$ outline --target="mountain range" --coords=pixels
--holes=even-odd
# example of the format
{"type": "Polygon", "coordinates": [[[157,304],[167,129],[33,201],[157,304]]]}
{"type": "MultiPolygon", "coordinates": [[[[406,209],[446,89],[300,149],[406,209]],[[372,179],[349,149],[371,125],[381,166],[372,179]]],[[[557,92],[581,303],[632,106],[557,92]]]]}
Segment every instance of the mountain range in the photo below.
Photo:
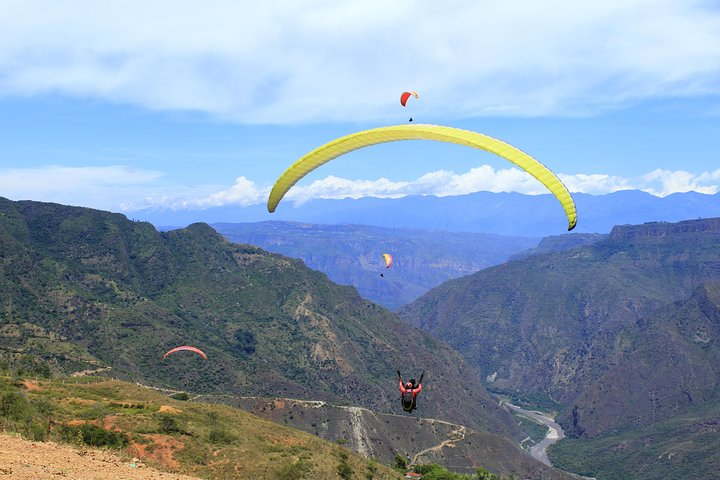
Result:
{"type": "Polygon", "coordinates": [[[212,227],[232,242],[255,245],[269,251],[301,259],[309,267],[327,274],[330,279],[339,284],[355,286],[363,297],[393,310],[416,299],[429,290],[447,280],[470,274],[484,268],[504,262],[512,255],[537,246],[538,239],[474,233],[452,233],[447,231],[381,227],[364,225],[331,225],[288,222],[259,222],[246,224],[230,223],[213,224],[212,227]],[[392,266],[388,269],[382,253],[390,253],[393,258],[392,266]]]}
{"type": "MultiPolygon", "coordinates": [[[[148,209],[125,212],[129,218],[148,221],[159,227],[183,227],[195,222],[216,223],[245,223],[267,221],[288,221],[318,224],[347,224],[381,226],[387,228],[405,228],[430,229],[454,232],[490,233],[501,235],[537,238],[561,234],[567,230],[567,220],[559,203],[552,195],[527,195],[516,193],[478,192],[460,196],[409,196],[396,199],[365,198],[336,200],[326,199],[315,200],[296,206],[289,202],[282,203],[274,214],[268,213],[264,205],[215,207],[199,210],[148,209]]],[[[720,193],[712,195],[693,192],[677,193],[662,197],[635,190],[625,190],[603,195],[573,194],[578,214],[578,223],[574,231],[584,233],[608,233],[615,225],[632,224],[660,221],[675,222],[690,219],[720,217],[720,193]]]]}
{"type": "MultiPolygon", "coordinates": [[[[288,397],[366,408],[378,413],[398,413],[399,403],[396,369],[408,378],[426,371],[421,403],[423,416],[462,425],[510,446],[524,437],[516,422],[483,388],[474,369],[467,366],[458,352],[361,297],[354,288],[333,284],[325,275],[307,268],[301,261],[265,251],[255,246],[232,244],[205,223],[162,233],[148,223],[131,221],[122,215],[90,209],[27,201],[15,202],[0,198],[0,353],[4,365],[21,365],[30,357],[43,361],[55,375],[88,369],[139,383],[185,389],[200,394],[288,397]],[[195,354],[176,354],[163,361],[161,356],[172,347],[188,344],[201,348],[208,356],[207,362],[195,354]]],[[[528,457],[518,448],[504,452],[504,464],[511,471],[524,472],[528,457]]]]}
{"type": "MultiPolygon", "coordinates": [[[[688,478],[712,479],[720,467],[714,446],[720,442],[717,414],[720,401],[720,218],[616,226],[606,235],[564,235],[548,238],[507,261],[443,283],[400,310],[401,318],[363,298],[354,287],[337,285],[299,260],[251,246],[232,243],[205,223],[160,233],[150,223],[131,221],[119,214],[36,202],[0,202],[0,354],[3,365],[31,365],[34,358],[58,373],[97,369],[134,382],[189,390],[208,399],[218,397],[266,417],[319,435],[328,418],[334,418],[325,438],[354,442],[351,447],[389,458],[388,444],[401,428],[390,417],[398,411],[395,369],[410,377],[425,369],[426,387],[422,394],[423,422],[457,446],[448,457],[428,452],[429,461],[460,462],[465,470],[477,466],[470,459],[493,454],[480,463],[503,472],[529,472],[537,466],[513,446],[525,437],[514,420],[484,388],[524,404],[557,409],[559,422],[570,437],[551,448],[550,459],[563,468],[598,478],[688,478]],[[162,352],[181,343],[199,346],[208,354],[208,362],[195,355],[177,355],[161,362],[162,352]],[[326,402],[327,408],[276,406],[296,402],[326,402]],[[473,432],[470,443],[458,442],[459,431],[473,432]],[[246,403],[232,399],[255,397],[246,403]],[[370,434],[354,435],[362,427],[370,434]]],[[[324,252],[332,245],[319,226],[262,224],[271,231],[280,228],[310,229],[312,242],[324,252]]],[[[346,238],[386,234],[384,230],[347,228],[346,238]]],[[[425,431],[418,439],[430,445],[439,438],[425,431]]],[[[562,473],[543,473],[562,479],[562,473]]]]}

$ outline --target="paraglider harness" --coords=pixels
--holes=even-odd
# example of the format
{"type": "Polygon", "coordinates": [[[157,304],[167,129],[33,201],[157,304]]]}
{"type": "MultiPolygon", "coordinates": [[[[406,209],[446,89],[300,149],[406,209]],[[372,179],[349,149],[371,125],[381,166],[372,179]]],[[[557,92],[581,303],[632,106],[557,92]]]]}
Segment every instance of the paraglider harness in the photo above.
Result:
{"type": "Polygon", "coordinates": [[[420,390],[416,388],[421,386],[424,375],[424,371],[421,375],[420,379],[416,384],[415,379],[411,379],[409,383],[411,383],[411,387],[405,386],[403,382],[399,371],[397,371],[400,384],[402,386],[401,391],[401,401],[403,408],[403,410],[409,413],[416,409],[416,397],[420,390]]]}

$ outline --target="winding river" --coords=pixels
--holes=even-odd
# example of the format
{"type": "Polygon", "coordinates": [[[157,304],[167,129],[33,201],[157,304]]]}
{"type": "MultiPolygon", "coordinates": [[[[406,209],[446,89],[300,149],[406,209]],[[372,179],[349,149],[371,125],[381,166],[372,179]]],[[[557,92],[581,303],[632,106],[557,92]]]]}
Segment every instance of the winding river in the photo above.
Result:
{"type": "MultiPolygon", "coordinates": [[[[548,431],[544,439],[529,449],[531,456],[537,460],[547,465],[552,467],[547,454],[548,447],[565,437],[563,429],[559,424],[555,423],[553,418],[542,412],[536,411],[529,411],[515,405],[503,401],[501,404],[509,409],[522,414],[539,422],[547,427],[548,431]]],[[[586,477],[568,472],[572,475],[584,480],[597,480],[593,477],[586,477]]]]}
{"type": "Polygon", "coordinates": [[[533,419],[541,423],[547,427],[548,431],[544,439],[530,448],[530,454],[536,459],[549,466],[552,466],[547,455],[547,448],[551,445],[557,442],[565,436],[561,426],[554,422],[554,419],[550,417],[546,414],[538,411],[529,411],[515,405],[503,401],[503,405],[510,409],[533,419]]]}

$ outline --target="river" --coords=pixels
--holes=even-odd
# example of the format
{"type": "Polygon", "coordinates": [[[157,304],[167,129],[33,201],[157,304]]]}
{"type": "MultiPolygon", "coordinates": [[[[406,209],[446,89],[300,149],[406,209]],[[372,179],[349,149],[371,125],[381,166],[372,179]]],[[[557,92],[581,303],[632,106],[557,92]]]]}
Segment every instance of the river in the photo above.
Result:
{"type": "Polygon", "coordinates": [[[536,459],[549,466],[552,466],[547,455],[547,450],[549,446],[557,442],[565,436],[562,427],[546,414],[538,411],[529,411],[515,405],[503,401],[503,405],[514,411],[518,412],[539,422],[547,427],[548,431],[544,439],[530,448],[530,454],[536,459]]]}
{"type": "MultiPolygon", "coordinates": [[[[504,401],[500,404],[514,411],[520,413],[537,421],[544,425],[548,428],[548,432],[543,440],[530,448],[530,453],[532,457],[545,464],[552,467],[547,454],[548,447],[565,437],[562,427],[553,420],[548,414],[534,410],[530,411],[504,401]]],[[[580,479],[587,480],[597,480],[593,477],[586,477],[570,473],[580,479]]]]}

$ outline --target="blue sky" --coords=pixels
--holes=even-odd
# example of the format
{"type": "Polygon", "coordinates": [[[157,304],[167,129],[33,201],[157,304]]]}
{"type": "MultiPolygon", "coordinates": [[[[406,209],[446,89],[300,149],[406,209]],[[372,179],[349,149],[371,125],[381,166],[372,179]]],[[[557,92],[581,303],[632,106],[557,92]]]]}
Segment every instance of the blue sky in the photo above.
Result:
{"type": "MultiPolygon", "coordinates": [[[[205,2],[192,5],[169,1],[64,2],[3,0],[0,9],[0,197],[60,202],[126,212],[142,208],[200,209],[220,205],[265,203],[272,182],[298,157],[333,138],[366,128],[414,121],[461,127],[500,138],[526,151],[558,173],[571,191],[598,194],[633,188],[659,195],[691,190],[707,193],[720,192],[720,12],[716,2],[685,0],[609,0],[586,6],[574,1],[321,1],[205,2]],[[417,90],[421,96],[400,107],[399,96],[403,90],[417,90]]],[[[542,186],[497,157],[461,147],[425,142],[405,142],[360,150],[316,170],[288,194],[285,201],[298,202],[317,197],[401,196],[407,194],[457,195],[480,190],[543,193],[542,186]]]]}

